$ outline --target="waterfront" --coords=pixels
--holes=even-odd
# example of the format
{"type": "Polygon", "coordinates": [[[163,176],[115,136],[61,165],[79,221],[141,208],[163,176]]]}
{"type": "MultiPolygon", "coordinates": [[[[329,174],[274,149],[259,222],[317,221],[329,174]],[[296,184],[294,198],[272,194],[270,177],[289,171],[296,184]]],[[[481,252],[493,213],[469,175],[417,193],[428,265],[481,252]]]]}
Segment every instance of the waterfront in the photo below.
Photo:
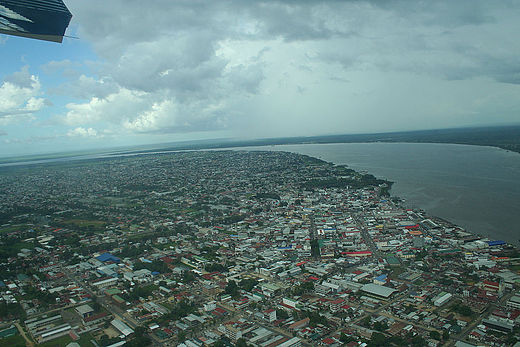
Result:
{"type": "Polygon", "coordinates": [[[445,144],[381,143],[352,143],[354,144],[286,145],[253,148],[260,150],[284,150],[308,155],[339,164],[345,164],[356,170],[365,170],[378,177],[394,181],[392,194],[404,198],[409,206],[422,208],[430,214],[446,219],[465,228],[470,232],[487,236],[493,239],[502,239],[512,243],[519,244],[520,233],[518,227],[520,223],[520,154],[492,147],[445,144]]]}
{"type": "MultiPolygon", "coordinates": [[[[493,239],[501,239],[519,245],[520,205],[520,154],[493,147],[447,144],[403,143],[346,143],[344,144],[312,144],[267,146],[231,148],[237,150],[267,150],[288,151],[308,155],[339,164],[345,164],[356,171],[366,171],[378,177],[393,181],[392,194],[404,198],[409,206],[421,208],[432,215],[443,218],[463,227],[470,232],[487,236],[493,239]]],[[[0,164],[6,167],[78,160],[88,160],[104,158],[173,153],[178,151],[158,150],[153,152],[111,153],[100,153],[13,163],[0,164]]]]}

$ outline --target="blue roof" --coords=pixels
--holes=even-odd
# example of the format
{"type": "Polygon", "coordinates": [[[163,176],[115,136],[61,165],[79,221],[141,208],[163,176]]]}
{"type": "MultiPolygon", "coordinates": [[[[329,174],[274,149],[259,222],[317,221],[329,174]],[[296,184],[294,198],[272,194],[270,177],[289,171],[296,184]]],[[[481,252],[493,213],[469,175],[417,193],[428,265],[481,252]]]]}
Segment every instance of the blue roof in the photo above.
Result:
{"type": "Polygon", "coordinates": [[[120,262],[120,259],[111,254],[107,252],[102,254],[95,258],[98,260],[102,262],[106,262],[110,261],[118,263],[120,262]]]}
{"type": "Polygon", "coordinates": [[[502,240],[498,240],[494,241],[488,241],[488,245],[491,246],[503,245],[507,243],[506,242],[502,240]]]}
{"type": "Polygon", "coordinates": [[[160,273],[156,271],[154,271],[150,273],[155,276],[155,275],[159,275],[160,273]]]}
{"type": "Polygon", "coordinates": [[[375,278],[375,280],[381,281],[386,280],[387,276],[388,275],[385,274],[381,275],[375,278]]]}

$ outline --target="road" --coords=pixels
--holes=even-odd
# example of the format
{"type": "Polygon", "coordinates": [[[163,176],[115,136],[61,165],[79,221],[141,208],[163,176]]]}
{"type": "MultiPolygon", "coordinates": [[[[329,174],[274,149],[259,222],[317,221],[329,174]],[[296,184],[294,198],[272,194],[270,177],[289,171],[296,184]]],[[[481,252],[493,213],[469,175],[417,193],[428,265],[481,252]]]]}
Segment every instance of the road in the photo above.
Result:
{"type": "MultiPolygon", "coordinates": [[[[309,236],[311,243],[311,252],[313,251],[312,249],[313,241],[317,239],[316,238],[317,232],[313,214],[310,214],[309,217],[310,224],[309,229],[309,236]]],[[[320,259],[319,244],[318,247],[318,252],[314,251],[312,255],[315,259],[320,259]]]]}
{"type": "Polygon", "coordinates": [[[364,224],[357,215],[353,215],[353,218],[357,225],[360,230],[360,233],[363,238],[365,243],[370,249],[374,257],[379,258],[381,257],[380,253],[372,238],[368,232],[366,227],[364,224]]]}
{"type": "Polygon", "coordinates": [[[16,322],[14,323],[19,332],[26,342],[26,346],[30,347],[34,346],[34,344],[27,336],[24,330],[20,325],[18,322],[16,322]]]}
{"type": "Polygon", "coordinates": [[[511,298],[514,294],[514,292],[505,295],[496,303],[490,304],[484,312],[476,319],[470,324],[463,329],[460,333],[450,338],[450,340],[443,346],[454,346],[457,341],[464,342],[465,337],[479,324],[481,323],[483,317],[485,317],[495,310],[503,307],[504,303],[511,298]]]}

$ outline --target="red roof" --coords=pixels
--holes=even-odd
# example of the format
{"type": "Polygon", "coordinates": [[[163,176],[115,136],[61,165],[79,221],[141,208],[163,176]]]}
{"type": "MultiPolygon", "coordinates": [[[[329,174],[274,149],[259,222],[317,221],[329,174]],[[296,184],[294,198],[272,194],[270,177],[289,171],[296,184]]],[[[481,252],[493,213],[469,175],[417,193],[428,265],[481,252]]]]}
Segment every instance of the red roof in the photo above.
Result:
{"type": "Polygon", "coordinates": [[[214,311],[221,313],[222,314],[227,312],[223,309],[219,307],[217,307],[214,311]]]}
{"type": "Polygon", "coordinates": [[[167,256],[160,258],[161,260],[167,264],[171,264],[173,261],[173,259],[167,256]]]}
{"type": "Polygon", "coordinates": [[[103,313],[98,313],[100,314],[90,316],[83,319],[86,322],[88,322],[96,320],[101,318],[107,316],[107,313],[105,312],[101,312],[103,313]]]}

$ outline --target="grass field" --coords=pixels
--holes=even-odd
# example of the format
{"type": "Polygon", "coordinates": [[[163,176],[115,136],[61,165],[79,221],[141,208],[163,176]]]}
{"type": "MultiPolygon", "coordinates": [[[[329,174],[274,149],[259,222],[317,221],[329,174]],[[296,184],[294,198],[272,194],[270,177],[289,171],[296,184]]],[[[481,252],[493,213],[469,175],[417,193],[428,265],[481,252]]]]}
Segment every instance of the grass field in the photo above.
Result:
{"type": "MultiPolygon", "coordinates": [[[[72,339],[69,335],[65,335],[56,339],[37,345],[37,346],[46,347],[63,347],[74,341],[72,339]]],[[[86,333],[86,334],[81,335],[80,339],[76,341],[75,342],[79,344],[81,347],[88,347],[95,346],[89,341],[93,339],[93,337],[90,333],[86,333]]]]}
{"type": "Polygon", "coordinates": [[[63,221],[64,224],[78,227],[79,228],[86,228],[91,227],[95,229],[99,229],[105,227],[107,223],[103,221],[97,220],[76,219],[69,219],[71,220],[67,220],[63,221]]]}
{"type": "Polygon", "coordinates": [[[23,224],[19,225],[15,225],[3,227],[0,227],[0,234],[5,233],[20,231],[25,231],[30,229],[34,226],[24,225],[26,224],[23,224]]]}
{"type": "Polygon", "coordinates": [[[9,337],[0,339],[0,346],[20,347],[25,347],[26,344],[24,338],[20,335],[17,335],[9,337]]]}

